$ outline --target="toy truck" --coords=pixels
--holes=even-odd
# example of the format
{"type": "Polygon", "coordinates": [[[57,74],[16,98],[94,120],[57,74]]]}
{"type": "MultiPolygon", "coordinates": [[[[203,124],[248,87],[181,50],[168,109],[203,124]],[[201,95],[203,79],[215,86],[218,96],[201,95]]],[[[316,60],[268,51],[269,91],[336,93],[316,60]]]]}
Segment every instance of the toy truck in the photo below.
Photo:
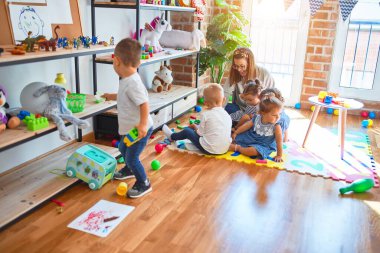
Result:
{"type": "Polygon", "coordinates": [[[69,158],[67,162],[66,168],[66,172],[67,176],[72,177],[76,177],[82,180],[88,184],[90,189],[95,190],[100,188],[108,181],[113,178],[117,163],[116,159],[109,154],[103,150],[95,146],[91,145],[84,145],[75,151],[69,158]]]}

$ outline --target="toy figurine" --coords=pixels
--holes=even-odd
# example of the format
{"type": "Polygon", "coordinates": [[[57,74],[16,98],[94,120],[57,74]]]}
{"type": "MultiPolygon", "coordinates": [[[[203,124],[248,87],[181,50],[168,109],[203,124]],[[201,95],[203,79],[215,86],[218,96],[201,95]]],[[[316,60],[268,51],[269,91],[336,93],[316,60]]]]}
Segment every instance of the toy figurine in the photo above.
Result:
{"type": "Polygon", "coordinates": [[[98,37],[96,36],[92,36],[91,42],[93,46],[94,45],[98,44],[98,37]]]}
{"type": "Polygon", "coordinates": [[[60,48],[61,48],[63,43],[63,39],[62,38],[58,38],[57,43],[57,47],[60,48]]]}
{"type": "Polygon", "coordinates": [[[84,38],[84,41],[83,46],[86,48],[90,48],[90,44],[91,40],[88,36],[84,38]]]}
{"type": "Polygon", "coordinates": [[[111,36],[109,45],[113,46],[114,44],[114,38],[115,37],[111,36]]]}
{"type": "Polygon", "coordinates": [[[36,41],[34,38],[31,38],[32,33],[30,30],[28,33],[28,37],[22,42],[27,45],[26,50],[26,52],[34,52],[34,45],[36,41]]]}
{"type": "Polygon", "coordinates": [[[80,37],[76,38],[77,46],[77,51],[79,48],[81,43],[82,43],[80,38],[78,38],[80,37]]]}
{"type": "Polygon", "coordinates": [[[78,43],[77,39],[73,38],[73,46],[74,48],[78,48],[78,43]]]}
{"type": "Polygon", "coordinates": [[[63,48],[67,48],[69,46],[68,41],[69,40],[65,37],[64,37],[62,42],[62,46],[63,48]]]}

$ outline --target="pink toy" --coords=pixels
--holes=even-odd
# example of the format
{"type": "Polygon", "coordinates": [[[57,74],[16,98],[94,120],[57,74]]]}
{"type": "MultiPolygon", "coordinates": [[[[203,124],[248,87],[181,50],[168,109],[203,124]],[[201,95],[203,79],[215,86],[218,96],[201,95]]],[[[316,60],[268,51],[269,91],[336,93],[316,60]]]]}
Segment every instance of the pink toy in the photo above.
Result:
{"type": "Polygon", "coordinates": [[[164,145],[162,144],[156,144],[155,147],[155,149],[158,154],[162,152],[164,149],[164,145]]]}

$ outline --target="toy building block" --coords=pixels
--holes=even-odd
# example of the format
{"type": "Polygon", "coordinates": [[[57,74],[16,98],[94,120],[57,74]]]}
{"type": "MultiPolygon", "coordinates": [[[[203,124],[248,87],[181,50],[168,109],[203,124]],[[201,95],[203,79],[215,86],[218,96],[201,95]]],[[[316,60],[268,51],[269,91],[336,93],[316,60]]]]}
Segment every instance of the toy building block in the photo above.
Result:
{"type": "Polygon", "coordinates": [[[323,102],[324,102],[324,100],[327,95],[327,91],[320,91],[318,95],[318,101],[323,102]]]}
{"type": "Polygon", "coordinates": [[[137,128],[133,128],[133,129],[129,131],[130,132],[126,134],[124,138],[124,142],[128,147],[134,144],[138,139],[138,132],[137,128]]]}
{"type": "Polygon", "coordinates": [[[180,124],[181,123],[180,120],[176,120],[175,122],[176,124],[180,124]]]}
{"type": "Polygon", "coordinates": [[[194,123],[198,125],[202,122],[199,120],[195,120],[194,123]]]}
{"type": "Polygon", "coordinates": [[[195,120],[190,119],[189,122],[190,124],[194,124],[195,122],[195,120]]]}
{"type": "Polygon", "coordinates": [[[325,96],[324,101],[325,104],[331,104],[333,100],[333,97],[331,96],[327,96],[329,95],[325,96]]]}
{"type": "Polygon", "coordinates": [[[49,125],[48,119],[45,117],[35,118],[35,116],[36,115],[32,114],[29,116],[25,116],[25,119],[24,117],[23,121],[26,125],[28,130],[31,131],[36,131],[45,128],[47,128],[49,125]]]}
{"type": "Polygon", "coordinates": [[[179,125],[177,125],[177,128],[180,129],[184,129],[186,127],[179,125]]]}
{"type": "Polygon", "coordinates": [[[192,116],[194,115],[190,116],[191,119],[196,119],[196,116],[192,116]]]}

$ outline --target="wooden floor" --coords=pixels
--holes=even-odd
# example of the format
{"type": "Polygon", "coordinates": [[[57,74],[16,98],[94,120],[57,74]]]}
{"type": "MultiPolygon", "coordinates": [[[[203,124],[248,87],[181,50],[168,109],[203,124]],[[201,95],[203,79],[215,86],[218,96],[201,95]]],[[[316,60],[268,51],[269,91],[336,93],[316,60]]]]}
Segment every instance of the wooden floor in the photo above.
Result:
{"type": "MultiPolygon", "coordinates": [[[[162,166],[161,170],[155,171],[148,170],[154,192],[136,201],[120,197],[114,194],[118,181],[109,182],[100,191],[91,191],[85,183],[77,184],[55,198],[65,203],[64,213],[58,214],[54,203],[47,203],[14,224],[0,232],[0,252],[189,252],[319,252],[380,252],[380,189],[372,189],[368,194],[340,196],[337,191],[345,183],[272,169],[258,168],[238,163],[189,155],[166,150],[160,155],[155,155],[154,146],[158,137],[148,146],[141,159],[147,169],[152,159],[160,159],[162,166]],[[101,199],[134,206],[135,210],[105,239],[67,228],[68,224],[101,199]]],[[[304,121],[309,112],[292,111],[291,135],[305,135],[306,129],[297,129],[297,121],[304,121]]],[[[317,120],[318,125],[328,127],[336,126],[338,118],[322,113],[317,120]]],[[[369,130],[376,159],[380,161],[380,153],[375,142],[375,134],[380,135],[380,127],[369,130]]],[[[350,128],[360,128],[361,117],[349,117],[348,124],[350,128]]],[[[132,185],[133,179],[126,182],[132,185]]],[[[375,126],[380,124],[377,119],[375,126]]]]}

